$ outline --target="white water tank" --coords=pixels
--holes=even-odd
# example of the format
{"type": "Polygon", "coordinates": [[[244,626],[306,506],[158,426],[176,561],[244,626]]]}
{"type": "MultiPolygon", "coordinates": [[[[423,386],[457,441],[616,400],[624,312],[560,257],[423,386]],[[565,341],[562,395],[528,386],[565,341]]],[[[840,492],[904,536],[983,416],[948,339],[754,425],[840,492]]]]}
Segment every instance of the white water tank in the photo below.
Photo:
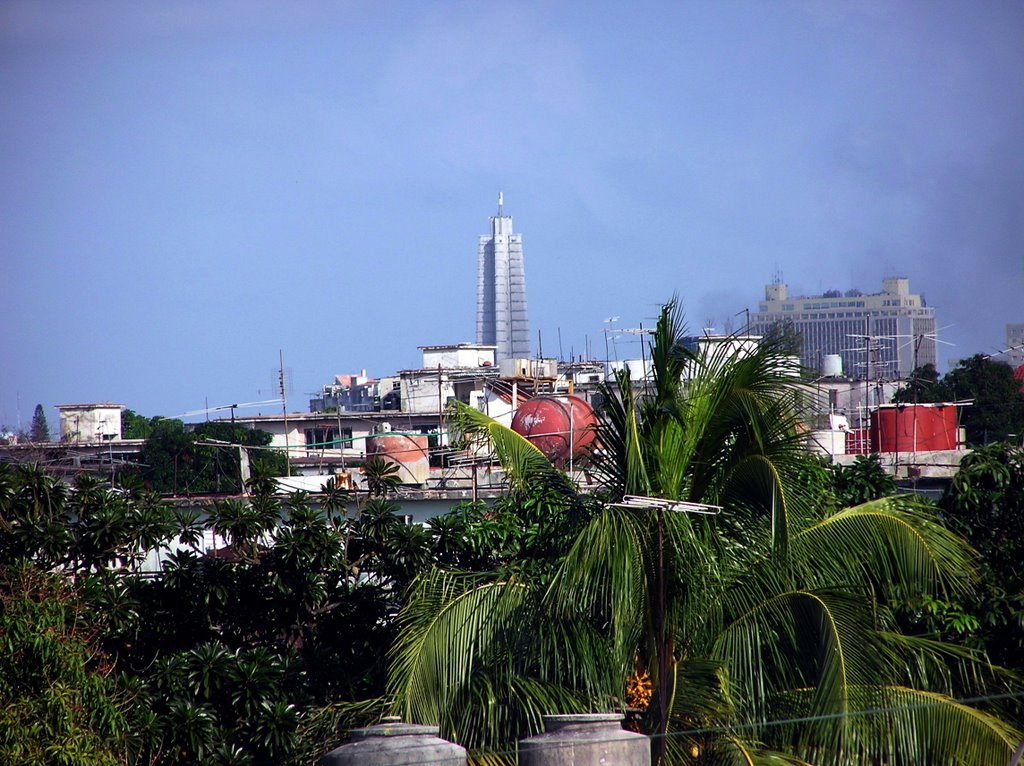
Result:
{"type": "Polygon", "coordinates": [[[838,354],[824,354],[821,360],[821,368],[820,372],[823,377],[839,377],[843,376],[842,357],[838,354]]]}

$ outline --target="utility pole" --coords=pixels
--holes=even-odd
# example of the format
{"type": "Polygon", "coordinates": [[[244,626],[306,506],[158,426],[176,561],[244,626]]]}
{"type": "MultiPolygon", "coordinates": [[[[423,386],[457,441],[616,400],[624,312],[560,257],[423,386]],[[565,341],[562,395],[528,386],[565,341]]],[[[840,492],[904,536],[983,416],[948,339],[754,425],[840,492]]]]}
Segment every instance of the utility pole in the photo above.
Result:
{"type": "Polygon", "coordinates": [[[290,457],[289,428],[287,416],[286,388],[285,381],[285,374],[283,362],[283,350],[279,350],[279,385],[282,403],[285,441],[286,471],[286,476],[290,477],[290,457]]]}

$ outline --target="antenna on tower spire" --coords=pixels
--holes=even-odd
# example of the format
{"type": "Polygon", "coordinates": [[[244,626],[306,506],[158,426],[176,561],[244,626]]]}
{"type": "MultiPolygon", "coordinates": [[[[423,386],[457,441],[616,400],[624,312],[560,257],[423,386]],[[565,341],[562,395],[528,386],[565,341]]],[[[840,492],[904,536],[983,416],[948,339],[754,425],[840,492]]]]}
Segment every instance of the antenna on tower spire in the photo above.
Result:
{"type": "Polygon", "coordinates": [[[503,193],[499,191],[498,198],[498,217],[503,217],[503,193]]]}

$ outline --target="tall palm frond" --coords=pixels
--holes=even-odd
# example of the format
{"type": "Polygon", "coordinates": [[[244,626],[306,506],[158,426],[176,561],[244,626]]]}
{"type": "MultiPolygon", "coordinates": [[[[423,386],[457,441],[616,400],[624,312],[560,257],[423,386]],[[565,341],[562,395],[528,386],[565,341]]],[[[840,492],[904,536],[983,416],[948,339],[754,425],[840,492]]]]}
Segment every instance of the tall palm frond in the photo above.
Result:
{"type": "Polygon", "coordinates": [[[944,597],[961,595],[968,591],[977,579],[975,568],[976,556],[965,541],[940,524],[929,507],[910,497],[895,496],[879,499],[834,513],[805,527],[793,534],[794,560],[803,562],[799,576],[809,583],[841,582],[858,583],[875,588],[880,595],[899,601],[912,595],[931,594],[944,597]]]}
{"type": "Polygon", "coordinates": [[[483,576],[434,570],[427,576],[418,578],[400,615],[401,638],[392,650],[391,692],[403,708],[397,712],[408,720],[441,724],[452,697],[468,686],[480,657],[485,655],[520,616],[520,612],[529,597],[528,586],[514,580],[492,581],[483,576]]]}
{"type": "MultiPolygon", "coordinates": [[[[895,766],[916,766],[920,764],[955,764],[959,766],[1003,766],[1022,733],[998,718],[976,707],[942,694],[900,686],[873,684],[849,689],[850,711],[827,725],[829,717],[798,712],[788,720],[781,720],[773,727],[772,736],[775,742],[800,741],[799,754],[817,766],[846,766],[852,763],[886,763],[895,766]],[[850,730],[851,736],[839,747],[832,731],[840,725],[850,730]]],[[[796,690],[789,695],[793,711],[806,711],[809,691],[796,690]]]]}
{"type": "Polygon", "coordinates": [[[582,712],[597,704],[613,704],[605,691],[615,675],[601,634],[586,622],[563,620],[544,612],[536,588],[513,578],[498,581],[484,575],[433,570],[417,579],[399,619],[401,634],[391,652],[390,695],[395,700],[396,712],[406,720],[439,724],[442,734],[467,746],[493,753],[500,745],[543,730],[542,714],[554,712],[582,712]]]}
{"type": "Polygon", "coordinates": [[[793,689],[810,689],[800,714],[812,716],[839,716],[824,719],[831,727],[838,747],[850,734],[841,725],[850,709],[849,688],[866,686],[882,672],[876,642],[872,641],[872,617],[870,608],[861,598],[840,592],[792,590],[764,598],[739,615],[720,632],[713,644],[712,655],[725,663],[728,668],[740,720],[756,726],[751,733],[762,740],[770,734],[761,726],[778,716],[780,699],[793,689]]]}

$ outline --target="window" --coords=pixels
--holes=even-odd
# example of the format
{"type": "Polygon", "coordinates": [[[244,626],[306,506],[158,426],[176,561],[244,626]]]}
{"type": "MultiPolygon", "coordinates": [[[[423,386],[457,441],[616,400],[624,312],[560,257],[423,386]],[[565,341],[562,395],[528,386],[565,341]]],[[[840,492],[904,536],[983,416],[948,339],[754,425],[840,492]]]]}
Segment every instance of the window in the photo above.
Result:
{"type": "MultiPolygon", "coordinates": [[[[330,427],[316,427],[312,428],[304,429],[305,442],[307,449],[320,450],[337,447],[336,442],[338,432],[336,428],[330,427]]],[[[349,431],[349,436],[351,436],[351,429],[345,429],[349,431]]]]}

